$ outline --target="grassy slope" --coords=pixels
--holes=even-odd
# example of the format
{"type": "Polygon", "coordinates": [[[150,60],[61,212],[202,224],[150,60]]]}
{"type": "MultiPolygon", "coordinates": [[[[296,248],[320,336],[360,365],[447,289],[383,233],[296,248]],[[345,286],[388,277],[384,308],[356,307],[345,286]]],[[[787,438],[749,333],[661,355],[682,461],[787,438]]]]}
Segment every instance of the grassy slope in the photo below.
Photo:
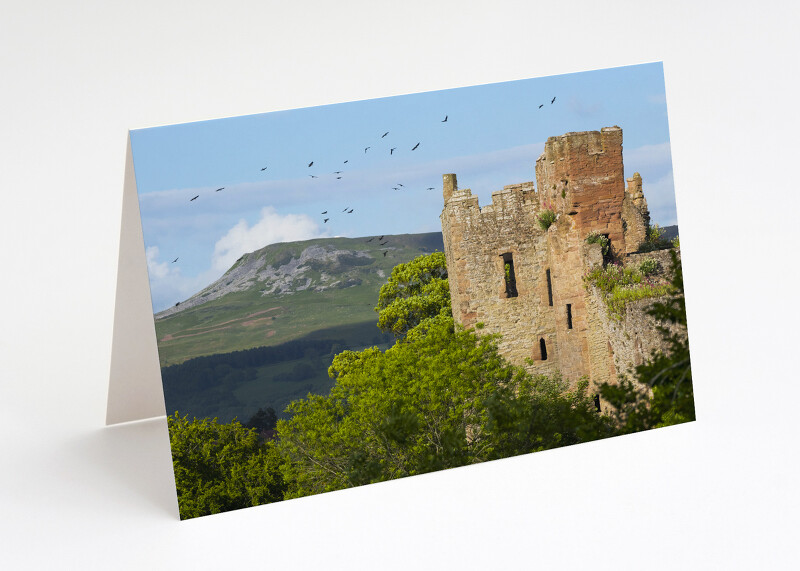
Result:
{"type": "MultiPolygon", "coordinates": [[[[155,321],[161,367],[179,363],[189,358],[267,345],[273,345],[308,335],[317,330],[332,327],[376,322],[377,316],[373,309],[377,302],[378,292],[396,264],[408,261],[423,253],[442,249],[441,233],[386,236],[389,242],[385,248],[379,247],[377,238],[368,243],[369,237],[352,239],[346,238],[322,239],[272,245],[253,254],[263,253],[268,264],[278,266],[297,256],[310,245],[332,245],[340,249],[366,251],[375,260],[368,265],[347,266],[341,270],[361,280],[361,284],[341,289],[330,289],[322,292],[300,291],[295,293],[262,295],[258,287],[241,292],[234,293],[155,321]],[[378,269],[383,270],[385,277],[379,277],[378,269]],[[388,249],[387,255],[383,257],[382,252],[388,249]]],[[[315,277],[319,272],[312,269],[306,276],[315,277]]]]}

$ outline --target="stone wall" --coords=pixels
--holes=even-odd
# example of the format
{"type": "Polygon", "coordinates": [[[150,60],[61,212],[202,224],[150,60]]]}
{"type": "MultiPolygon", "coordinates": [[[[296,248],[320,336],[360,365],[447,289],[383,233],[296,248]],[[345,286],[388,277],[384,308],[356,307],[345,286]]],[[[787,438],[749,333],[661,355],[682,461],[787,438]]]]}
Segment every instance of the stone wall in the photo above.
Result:
{"type": "MultiPolygon", "coordinates": [[[[537,374],[561,371],[572,384],[584,375],[597,383],[615,379],[619,366],[625,366],[630,353],[628,345],[617,340],[626,337],[607,318],[603,302],[584,287],[583,274],[604,262],[600,244],[588,245],[584,240],[591,231],[608,236],[614,256],[621,258],[638,248],[645,235],[649,216],[638,173],[630,179],[626,190],[622,157],[622,129],[608,126],[600,131],[573,133],[547,139],[544,152],[535,163],[536,181],[509,185],[492,194],[492,204],[481,207],[469,189],[458,189],[456,174],[443,174],[444,206],[441,217],[454,320],[468,328],[481,324],[480,332],[501,334],[500,351],[508,360],[537,374]],[[540,227],[537,216],[547,208],[557,213],[557,220],[546,230],[540,227]],[[509,287],[508,273],[514,285],[509,287]]],[[[634,339],[633,349],[650,347],[649,342],[634,339]]]]}

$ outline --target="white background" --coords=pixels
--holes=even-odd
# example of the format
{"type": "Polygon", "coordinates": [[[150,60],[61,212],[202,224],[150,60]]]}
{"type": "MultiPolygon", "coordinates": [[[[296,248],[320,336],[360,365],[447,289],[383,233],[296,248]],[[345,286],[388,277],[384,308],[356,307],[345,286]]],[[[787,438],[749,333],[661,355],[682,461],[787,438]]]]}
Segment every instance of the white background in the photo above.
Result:
{"type": "Polygon", "coordinates": [[[768,569],[789,568],[797,557],[798,485],[797,263],[798,165],[797,16],[788,2],[584,2],[291,2],[10,2],[0,5],[0,384],[0,567],[7,569],[289,568],[324,569],[768,569]],[[179,523],[164,419],[104,428],[110,355],[126,134],[128,129],[555,74],[664,60],[698,418],[693,424],[179,523]]]}

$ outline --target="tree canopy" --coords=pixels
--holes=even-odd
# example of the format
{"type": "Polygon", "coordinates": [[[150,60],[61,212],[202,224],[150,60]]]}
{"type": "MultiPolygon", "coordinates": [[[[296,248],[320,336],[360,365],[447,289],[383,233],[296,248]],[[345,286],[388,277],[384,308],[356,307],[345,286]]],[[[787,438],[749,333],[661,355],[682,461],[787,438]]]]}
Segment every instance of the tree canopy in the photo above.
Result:
{"type": "Polygon", "coordinates": [[[187,416],[182,417],[177,414],[168,417],[168,424],[180,515],[181,519],[185,519],[283,500],[285,487],[279,469],[280,459],[272,443],[262,444],[255,430],[246,429],[238,422],[218,423],[216,419],[194,419],[190,421],[187,416]]]}
{"type": "Polygon", "coordinates": [[[385,331],[390,331],[398,337],[402,337],[411,329],[427,318],[441,314],[450,314],[450,294],[448,282],[445,255],[440,252],[429,254],[420,256],[409,262],[395,266],[386,284],[381,287],[378,303],[375,309],[379,313],[378,326],[385,331]]]}
{"type": "Polygon", "coordinates": [[[297,497],[490,460],[598,438],[609,433],[607,421],[595,412],[591,398],[586,395],[586,382],[577,393],[565,392],[566,384],[559,379],[533,377],[522,369],[508,364],[497,352],[496,338],[488,335],[479,336],[454,326],[451,315],[438,314],[419,323],[403,340],[385,352],[373,348],[360,352],[344,352],[335,357],[329,373],[337,380],[329,396],[312,395],[291,405],[292,420],[278,422],[278,447],[284,459],[283,473],[288,485],[287,497],[297,497]]]}

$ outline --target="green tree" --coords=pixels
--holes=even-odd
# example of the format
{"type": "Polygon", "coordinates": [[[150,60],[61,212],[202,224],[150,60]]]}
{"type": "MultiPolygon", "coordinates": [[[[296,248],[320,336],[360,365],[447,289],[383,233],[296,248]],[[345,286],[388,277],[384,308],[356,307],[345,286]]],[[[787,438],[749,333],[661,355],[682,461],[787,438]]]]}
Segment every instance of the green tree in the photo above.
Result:
{"type": "Polygon", "coordinates": [[[252,429],[256,429],[258,432],[267,431],[274,429],[277,423],[277,416],[273,407],[267,407],[266,410],[261,408],[243,425],[245,428],[252,429]]]}
{"type": "Polygon", "coordinates": [[[566,392],[562,380],[530,375],[522,369],[508,364],[498,353],[495,336],[475,334],[455,327],[451,316],[439,314],[422,322],[384,354],[375,347],[361,352],[345,351],[335,358],[329,372],[337,380],[329,396],[312,395],[291,404],[292,419],[278,422],[278,446],[285,460],[283,471],[288,486],[287,497],[297,497],[490,460],[594,439],[611,434],[608,420],[595,412],[584,382],[575,393],[566,392]]]}
{"type": "Polygon", "coordinates": [[[174,470],[181,519],[185,519],[283,500],[285,486],[279,469],[280,457],[272,443],[262,444],[255,430],[245,429],[238,421],[228,424],[218,423],[216,419],[194,419],[190,421],[187,416],[181,417],[177,412],[168,418],[168,423],[174,470]]]}
{"type": "Polygon", "coordinates": [[[659,322],[657,328],[668,346],[668,352],[654,352],[649,361],[637,367],[634,381],[622,378],[618,384],[605,383],[601,388],[601,394],[613,407],[613,415],[622,432],[633,432],[695,420],[694,400],[684,295],[682,269],[676,253],[672,250],[671,279],[673,293],[662,301],[654,303],[647,312],[659,322]]]}
{"type": "Polygon", "coordinates": [[[442,314],[447,316],[450,312],[450,295],[447,275],[445,255],[439,251],[431,254],[420,256],[409,262],[395,266],[387,282],[380,290],[378,303],[375,309],[379,313],[378,326],[384,331],[390,331],[398,337],[402,337],[411,329],[427,318],[442,314]]]}

